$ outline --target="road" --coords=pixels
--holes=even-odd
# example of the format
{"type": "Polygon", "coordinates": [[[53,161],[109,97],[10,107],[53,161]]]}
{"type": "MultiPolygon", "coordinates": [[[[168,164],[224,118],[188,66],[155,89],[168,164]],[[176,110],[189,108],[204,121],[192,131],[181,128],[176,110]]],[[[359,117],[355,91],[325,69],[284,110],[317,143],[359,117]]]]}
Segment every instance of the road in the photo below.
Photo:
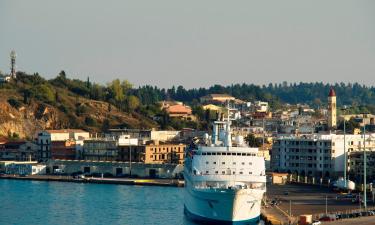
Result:
{"type": "MultiPolygon", "coordinates": [[[[281,201],[279,208],[287,214],[289,214],[289,208],[291,208],[291,214],[295,216],[306,214],[324,214],[326,210],[326,196],[327,198],[327,209],[328,213],[341,212],[345,212],[351,210],[356,210],[360,208],[359,203],[353,203],[349,200],[341,199],[335,199],[339,194],[332,191],[326,187],[314,186],[310,185],[290,184],[285,185],[271,185],[267,186],[267,198],[270,200],[276,199],[280,199],[281,201]],[[285,194],[287,191],[288,195],[285,194]]],[[[367,205],[371,207],[375,206],[372,202],[367,205]]]]}

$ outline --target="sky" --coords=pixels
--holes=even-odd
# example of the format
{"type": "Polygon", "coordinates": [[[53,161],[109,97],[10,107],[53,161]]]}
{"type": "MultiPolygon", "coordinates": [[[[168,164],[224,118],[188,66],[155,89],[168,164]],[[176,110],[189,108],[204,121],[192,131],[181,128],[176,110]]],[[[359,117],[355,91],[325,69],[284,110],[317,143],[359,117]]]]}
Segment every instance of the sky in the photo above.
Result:
{"type": "Polygon", "coordinates": [[[207,87],[215,84],[228,85],[236,83],[247,83],[262,84],[287,82],[357,82],[367,85],[375,85],[375,1],[353,0],[325,0],[303,1],[298,0],[262,1],[192,0],[188,1],[168,0],[139,0],[135,1],[121,0],[66,0],[62,1],[40,0],[0,0],[0,70],[9,73],[9,53],[13,48],[17,53],[17,70],[29,73],[37,72],[48,79],[55,77],[61,70],[65,70],[68,77],[86,80],[89,76],[91,81],[104,84],[114,79],[128,80],[136,86],[148,84],[166,88],[179,85],[189,88],[207,87]]]}

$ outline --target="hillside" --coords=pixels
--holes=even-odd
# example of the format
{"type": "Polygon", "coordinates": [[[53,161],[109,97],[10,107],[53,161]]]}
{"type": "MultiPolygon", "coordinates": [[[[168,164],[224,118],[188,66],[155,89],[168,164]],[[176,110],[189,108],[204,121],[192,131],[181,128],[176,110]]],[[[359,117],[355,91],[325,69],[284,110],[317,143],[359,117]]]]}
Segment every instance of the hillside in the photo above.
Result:
{"type": "Polygon", "coordinates": [[[18,81],[5,84],[0,84],[0,136],[27,138],[31,139],[37,130],[44,129],[79,128],[94,132],[100,132],[109,128],[115,127],[128,128],[149,128],[158,127],[157,123],[135,111],[125,112],[108,102],[89,99],[74,93],[66,88],[58,87],[37,76],[29,75],[20,75],[18,81]]]}

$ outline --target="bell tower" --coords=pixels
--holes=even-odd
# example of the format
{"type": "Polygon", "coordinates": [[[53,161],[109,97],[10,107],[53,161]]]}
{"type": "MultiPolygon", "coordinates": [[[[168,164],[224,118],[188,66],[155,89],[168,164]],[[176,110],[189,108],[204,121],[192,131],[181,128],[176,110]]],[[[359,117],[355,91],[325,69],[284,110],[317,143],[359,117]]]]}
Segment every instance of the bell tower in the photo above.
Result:
{"type": "Polygon", "coordinates": [[[337,111],[336,104],[336,95],[334,90],[331,86],[328,97],[328,129],[331,130],[336,128],[337,124],[336,111],[337,111]]]}

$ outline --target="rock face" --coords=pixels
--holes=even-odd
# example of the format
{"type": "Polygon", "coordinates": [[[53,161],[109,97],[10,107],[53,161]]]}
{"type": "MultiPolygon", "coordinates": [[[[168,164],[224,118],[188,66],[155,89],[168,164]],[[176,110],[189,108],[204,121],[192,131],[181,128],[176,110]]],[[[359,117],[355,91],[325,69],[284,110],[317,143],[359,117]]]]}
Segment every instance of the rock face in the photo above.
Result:
{"type": "Polygon", "coordinates": [[[0,136],[11,136],[16,135],[22,138],[32,138],[36,131],[42,129],[55,129],[57,125],[62,123],[59,120],[59,114],[55,108],[35,103],[34,103],[29,106],[23,106],[17,109],[13,107],[6,101],[2,100],[0,103],[0,136]]]}
{"type": "Polygon", "coordinates": [[[48,104],[37,101],[34,101],[29,104],[23,104],[17,108],[9,104],[6,98],[0,98],[0,136],[13,136],[23,138],[33,139],[38,130],[47,129],[79,128],[94,132],[100,132],[103,126],[104,120],[111,127],[146,128],[150,128],[158,126],[155,122],[136,113],[126,113],[119,111],[115,106],[109,106],[109,103],[81,98],[78,103],[70,105],[68,110],[61,111],[60,107],[56,107],[48,104]],[[91,124],[86,124],[88,120],[91,124]]]}

